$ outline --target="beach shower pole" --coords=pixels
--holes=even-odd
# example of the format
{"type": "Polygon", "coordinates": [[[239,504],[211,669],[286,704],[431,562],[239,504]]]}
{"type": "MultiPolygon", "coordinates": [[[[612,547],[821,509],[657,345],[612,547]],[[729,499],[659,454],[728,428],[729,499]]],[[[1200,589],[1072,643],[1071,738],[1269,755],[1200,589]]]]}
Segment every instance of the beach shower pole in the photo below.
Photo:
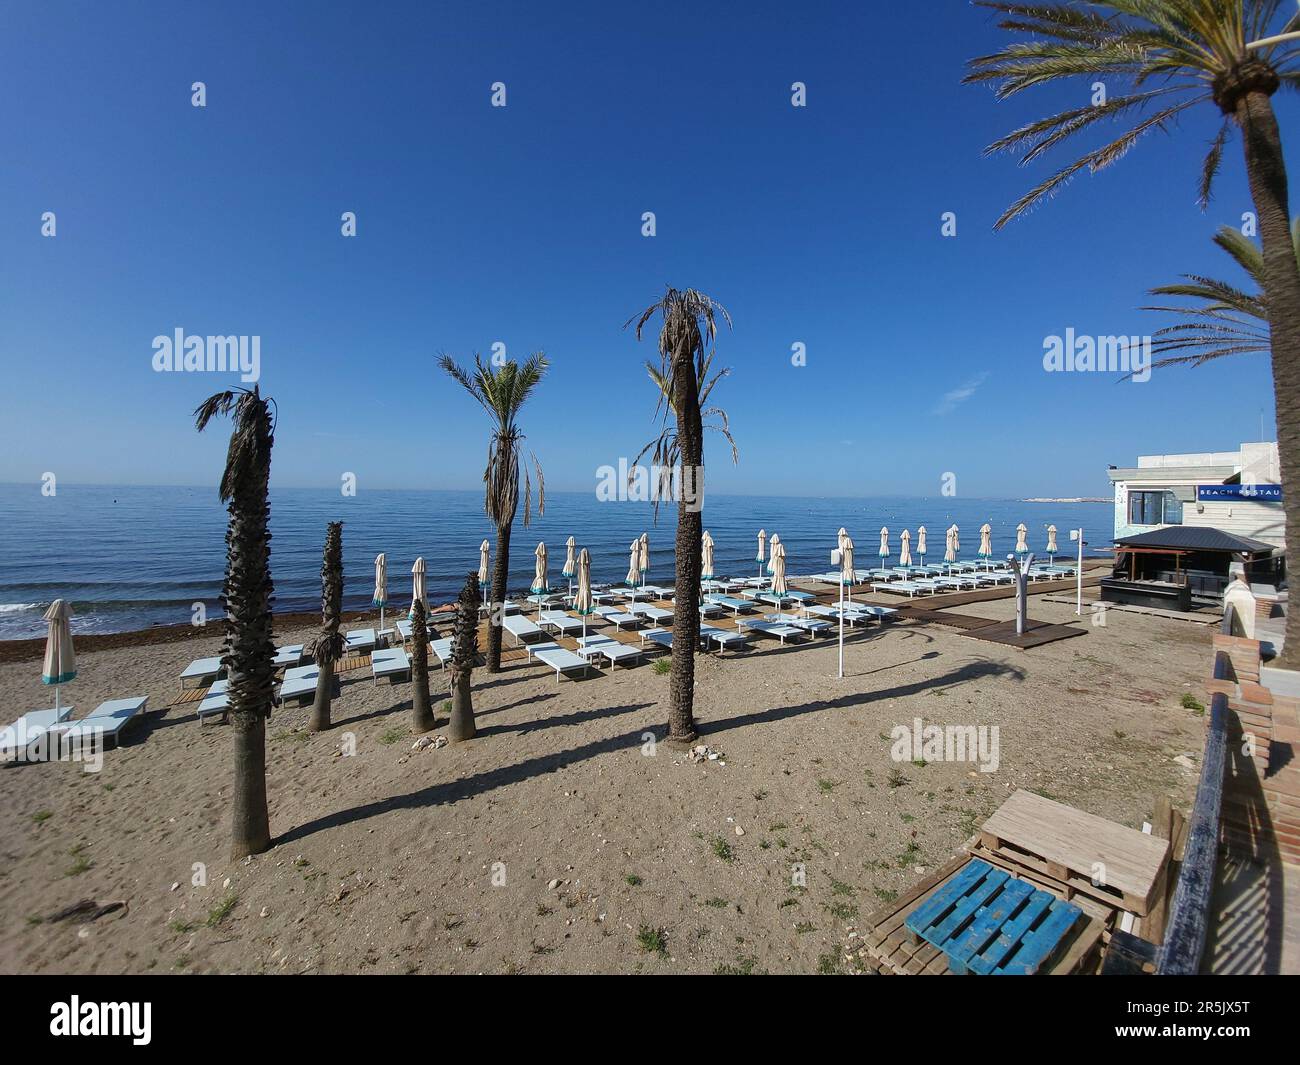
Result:
{"type": "Polygon", "coordinates": [[[1083,534],[1084,530],[1081,528],[1070,531],[1070,539],[1078,541],[1078,550],[1076,572],[1076,615],[1082,616],[1082,573],[1083,551],[1085,544],[1083,534]]]}
{"type": "MultiPolygon", "coordinates": [[[[838,676],[841,680],[844,676],[844,633],[845,615],[844,582],[842,575],[838,585],[840,590],[839,601],[839,668],[838,676]]],[[[842,562],[841,550],[836,549],[831,551],[831,559],[832,565],[841,566],[842,562]]]]}

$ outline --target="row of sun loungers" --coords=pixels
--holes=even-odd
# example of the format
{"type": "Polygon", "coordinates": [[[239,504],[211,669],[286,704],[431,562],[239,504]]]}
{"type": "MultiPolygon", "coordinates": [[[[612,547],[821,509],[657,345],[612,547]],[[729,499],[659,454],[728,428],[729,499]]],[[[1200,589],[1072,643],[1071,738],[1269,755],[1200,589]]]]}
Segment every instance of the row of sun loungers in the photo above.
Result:
{"type": "Polygon", "coordinates": [[[105,745],[110,739],[116,745],[127,725],[146,709],[148,696],[133,696],[101,702],[89,715],[75,721],[71,720],[75,706],[65,706],[28,712],[0,732],[0,760],[6,761],[23,758],[44,738],[49,736],[52,747],[55,740],[61,750],[82,749],[88,744],[105,745]]]}

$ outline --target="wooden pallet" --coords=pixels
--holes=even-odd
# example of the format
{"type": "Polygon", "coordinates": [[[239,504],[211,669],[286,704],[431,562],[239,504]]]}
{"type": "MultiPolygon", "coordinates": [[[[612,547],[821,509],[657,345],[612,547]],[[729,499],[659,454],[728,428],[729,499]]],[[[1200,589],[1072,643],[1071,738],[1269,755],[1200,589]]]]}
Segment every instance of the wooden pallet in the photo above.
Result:
{"type": "MultiPolygon", "coordinates": [[[[961,854],[919,882],[900,898],[882,907],[869,916],[864,923],[863,940],[868,957],[867,965],[883,975],[951,975],[947,956],[931,943],[916,940],[906,927],[906,920],[931,894],[963,869],[971,860],[969,855],[961,854]]],[[[1058,957],[1040,972],[1052,975],[1094,971],[1104,925],[1100,919],[1085,914],[1086,921],[1058,957]]]]}
{"type": "Polygon", "coordinates": [[[916,941],[925,940],[944,952],[950,970],[956,974],[999,975],[1033,975],[1048,964],[1065,945],[1084,914],[1078,907],[984,862],[974,859],[932,892],[903,922],[916,941]]]}
{"type": "Polygon", "coordinates": [[[980,846],[995,855],[1069,887],[1073,891],[1144,916],[1163,887],[1170,842],[1131,829],[1021,789],[1014,793],[986,822],[979,835],[980,846]],[[1094,883],[1094,866],[1104,868],[1104,882],[1094,883]]]}

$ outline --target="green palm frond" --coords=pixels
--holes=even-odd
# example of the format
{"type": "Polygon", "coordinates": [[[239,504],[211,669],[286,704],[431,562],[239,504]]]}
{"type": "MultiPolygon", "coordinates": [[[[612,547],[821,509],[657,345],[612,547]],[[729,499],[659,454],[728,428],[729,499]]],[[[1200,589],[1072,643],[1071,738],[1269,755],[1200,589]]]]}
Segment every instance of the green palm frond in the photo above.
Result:
{"type": "Polygon", "coordinates": [[[1125,89],[1097,106],[1074,108],[1027,124],[992,143],[987,152],[1020,151],[1022,165],[1107,121],[1132,122],[1126,131],[1058,170],[1013,203],[994,224],[998,229],[1053,195],[1083,169],[1095,174],[1122,158],[1147,132],[1169,130],[1172,120],[1190,108],[1212,101],[1228,117],[1211,143],[1199,176],[1198,201],[1206,206],[1233,126],[1231,119],[1242,82],[1236,72],[1263,64],[1289,88],[1300,84],[1299,51],[1294,42],[1279,42],[1247,52],[1246,44],[1286,30],[1297,16],[1284,17],[1278,0],[1066,0],[1037,4],[977,0],[977,5],[997,13],[999,27],[1017,36],[998,51],[971,59],[965,82],[993,84],[999,100],[1037,86],[1073,79],[1118,81],[1125,89]]]}

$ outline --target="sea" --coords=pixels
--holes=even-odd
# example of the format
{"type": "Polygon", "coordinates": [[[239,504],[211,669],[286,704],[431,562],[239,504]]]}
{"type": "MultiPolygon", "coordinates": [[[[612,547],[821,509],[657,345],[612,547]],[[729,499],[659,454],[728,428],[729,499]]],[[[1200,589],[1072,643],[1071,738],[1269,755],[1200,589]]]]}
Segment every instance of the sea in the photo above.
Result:
{"type": "MultiPolygon", "coordinates": [[[[56,597],[72,603],[74,633],[115,633],[192,622],[199,602],[210,618],[217,616],[225,563],[226,510],[211,487],[78,486],[59,483],[55,496],[42,495],[41,484],[0,485],[0,641],[44,636],[43,612],[56,597]]],[[[480,541],[496,542],[479,491],[365,490],[346,497],[336,488],[278,488],[271,493],[272,567],[276,612],[319,610],[321,554],[327,521],[343,520],[346,611],[369,609],[374,589],[374,558],[381,551],[387,555],[389,613],[410,607],[413,560],[423,556],[430,604],[454,600],[469,570],[478,570],[480,541]]],[[[715,571],[720,575],[754,575],[758,530],[781,534],[791,576],[827,571],[841,525],[854,537],[859,567],[876,561],[882,526],[889,529],[894,563],[902,531],[927,526],[931,561],[942,559],[946,527],[959,525],[963,558],[974,558],[983,522],[991,524],[994,554],[1002,558],[1013,549],[1017,523],[1026,523],[1030,549],[1043,553],[1048,524],[1056,524],[1061,551],[1074,555],[1067,530],[1082,527],[1095,545],[1108,545],[1113,525],[1112,504],[1030,502],[952,497],[819,498],[709,495],[704,502],[704,524],[715,540],[715,571]]],[[[657,525],[651,503],[598,500],[593,493],[548,493],[545,513],[525,529],[520,515],[512,534],[510,590],[525,590],[532,580],[537,542],[546,542],[552,588],[568,585],[561,575],[569,535],[591,553],[593,581],[621,582],[627,573],[630,542],[644,532],[650,540],[649,582],[670,583],[674,574],[675,508],[662,508],[657,525]]]]}

